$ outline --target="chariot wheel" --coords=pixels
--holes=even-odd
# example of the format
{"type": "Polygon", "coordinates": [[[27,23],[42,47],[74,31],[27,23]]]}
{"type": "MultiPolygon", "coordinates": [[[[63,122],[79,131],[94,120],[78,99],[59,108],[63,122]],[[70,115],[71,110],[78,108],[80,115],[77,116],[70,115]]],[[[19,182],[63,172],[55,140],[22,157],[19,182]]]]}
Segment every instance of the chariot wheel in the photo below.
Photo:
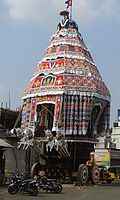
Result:
{"type": "Polygon", "coordinates": [[[41,164],[36,162],[36,163],[33,164],[31,168],[30,174],[32,178],[33,178],[38,175],[41,170],[41,164]]]}
{"type": "Polygon", "coordinates": [[[81,164],[80,166],[79,164],[78,171],[78,180],[81,185],[86,185],[88,183],[89,179],[89,173],[87,165],[83,164],[81,164]]]}
{"type": "Polygon", "coordinates": [[[97,185],[99,183],[100,179],[100,170],[98,166],[94,165],[92,167],[91,165],[90,175],[90,179],[93,184],[97,185]]]}

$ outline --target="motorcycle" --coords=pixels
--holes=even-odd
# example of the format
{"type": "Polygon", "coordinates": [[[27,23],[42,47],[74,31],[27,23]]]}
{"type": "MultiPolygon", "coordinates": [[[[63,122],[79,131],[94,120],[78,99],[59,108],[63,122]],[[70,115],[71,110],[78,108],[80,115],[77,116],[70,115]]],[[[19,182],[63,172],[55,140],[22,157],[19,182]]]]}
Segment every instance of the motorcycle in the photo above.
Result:
{"type": "Polygon", "coordinates": [[[38,192],[38,188],[36,182],[36,180],[26,180],[24,179],[20,176],[16,175],[12,180],[11,184],[9,184],[8,188],[8,192],[11,194],[15,194],[19,191],[22,192],[26,192],[30,194],[30,195],[37,196],[38,192]]]}
{"type": "Polygon", "coordinates": [[[60,193],[62,190],[62,185],[60,181],[56,179],[48,179],[47,177],[38,175],[36,179],[37,179],[39,189],[42,189],[46,191],[46,192],[51,191],[56,193],[60,193]]]}

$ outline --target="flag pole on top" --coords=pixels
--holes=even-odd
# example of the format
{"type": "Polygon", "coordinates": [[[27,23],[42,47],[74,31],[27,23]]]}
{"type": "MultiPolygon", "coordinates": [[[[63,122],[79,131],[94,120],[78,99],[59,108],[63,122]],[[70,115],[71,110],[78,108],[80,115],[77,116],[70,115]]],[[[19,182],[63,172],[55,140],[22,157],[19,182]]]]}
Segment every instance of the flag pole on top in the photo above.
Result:
{"type": "Polygon", "coordinates": [[[72,20],[72,0],[68,0],[64,2],[66,3],[64,4],[67,4],[66,11],[70,6],[70,20],[72,20]]]}

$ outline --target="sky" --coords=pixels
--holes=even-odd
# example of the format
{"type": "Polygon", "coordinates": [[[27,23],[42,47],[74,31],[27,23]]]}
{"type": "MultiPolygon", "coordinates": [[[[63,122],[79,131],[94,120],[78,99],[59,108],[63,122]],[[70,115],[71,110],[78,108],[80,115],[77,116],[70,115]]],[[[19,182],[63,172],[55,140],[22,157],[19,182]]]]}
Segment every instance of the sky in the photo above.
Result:
{"type": "MultiPolygon", "coordinates": [[[[50,43],[50,37],[55,33],[57,25],[61,18],[59,14],[61,10],[65,10],[66,8],[65,0],[0,0],[0,26],[1,24],[0,33],[0,104],[3,102],[4,107],[10,105],[11,109],[17,109],[21,104],[21,98],[25,88],[29,80],[32,76],[32,74],[38,63],[41,59],[44,53],[44,51],[50,43]]],[[[120,76],[120,0],[73,0],[72,17],[78,24],[80,33],[82,34],[84,41],[87,46],[102,77],[111,94],[111,125],[117,118],[117,109],[120,109],[120,90],[119,86],[120,76]]]]}

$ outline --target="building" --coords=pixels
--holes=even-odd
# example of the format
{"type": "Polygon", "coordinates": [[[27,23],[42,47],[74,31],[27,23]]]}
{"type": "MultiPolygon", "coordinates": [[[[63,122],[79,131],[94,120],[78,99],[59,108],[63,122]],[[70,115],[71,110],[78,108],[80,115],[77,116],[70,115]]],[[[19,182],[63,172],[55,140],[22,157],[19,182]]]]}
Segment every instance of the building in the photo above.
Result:
{"type": "MultiPolygon", "coordinates": [[[[11,130],[14,126],[19,113],[19,111],[9,110],[11,109],[0,108],[0,128],[1,132],[3,129],[4,131],[7,130],[11,130]]],[[[21,123],[17,124],[20,125],[20,124],[21,123]]]]}
{"type": "Polygon", "coordinates": [[[19,111],[16,111],[8,109],[0,108],[0,173],[4,174],[13,173],[18,169],[22,172],[24,169],[25,171],[25,154],[23,150],[18,151],[17,146],[18,139],[16,135],[14,134],[9,131],[15,127],[19,127],[20,125],[20,121],[22,120],[18,120],[19,116],[19,111]]]}
{"type": "Polygon", "coordinates": [[[116,145],[116,148],[119,149],[120,149],[120,109],[118,109],[117,113],[118,111],[117,116],[117,120],[113,123],[111,136],[113,141],[116,145]]]}

